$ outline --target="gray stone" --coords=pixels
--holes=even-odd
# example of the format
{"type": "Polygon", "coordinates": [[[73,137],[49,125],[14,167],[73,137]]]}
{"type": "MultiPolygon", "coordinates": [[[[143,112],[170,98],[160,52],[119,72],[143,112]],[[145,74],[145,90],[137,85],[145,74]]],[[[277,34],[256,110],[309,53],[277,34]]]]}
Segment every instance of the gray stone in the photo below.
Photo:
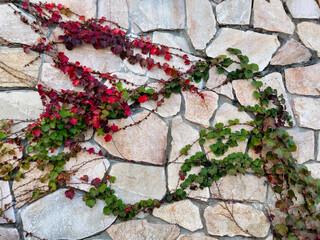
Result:
{"type": "Polygon", "coordinates": [[[239,203],[231,204],[221,202],[214,206],[215,207],[210,206],[205,209],[204,215],[208,232],[213,235],[222,236],[226,235],[232,237],[240,235],[241,236],[250,236],[245,231],[247,230],[253,235],[258,238],[266,237],[269,231],[270,225],[265,215],[251,206],[239,203]],[[241,229],[231,220],[231,216],[230,212],[232,212],[234,218],[237,223],[242,229],[241,229]]]}
{"type": "Polygon", "coordinates": [[[309,22],[302,22],[297,25],[297,32],[299,37],[305,46],[316,51],[317,51],[318,56],[320,57],[320,41],[319,37],[320,33],[320,24],[309,22]]]}
{"type": "Polygon", "coordinates": [[[272,59],[270,63],[272,65],[280,65],[282,66],[297,63],[307,62],[310,58],[312,56],[308,49],[302,45],[302,44],[297,41],[293,39],[291,39],[284,45],[280,48],[272,59]]]}
{"type": "Polygon", "coordinates": [[[204,49],[211,38],[213,38],[216,32],[216,22],[212,7],[208,0],[199,0],[195,1],[186,1],[187,23],[187,30],[192,43],[195,48],[200,50],[204,49]]]}
{"type": "Polygon", "coordinates": [[[113,165],[110,171],[109,175],[116,177],[115,183],[112,184],[112,188],[115,190],[115,194],[126,204],[133,204],[142,200],[153,199],[157,199],[161,200],[164,196],[166,192],[166,182],[165,169],[162,167],[147,166],[135,164],[127,163],[118,163],[113,165]]]}
{"type": "MultiPolygon", "coordinates": [[[[14,223],[15,221],[15,217],[12,200],[12,197],[9,186],[9,182],[7,181],[0,181],[0,207],[2,210],[3,214],[4,215],[0,217],[0,223],[8,223],[8,220],[10,223],[14,223]]],[[[0,231],[0,237],[1,235],[1,229],[0,231]]]]}
{"type": "Polygon", "coordinates": [[[247,175],[237,174],[236,176],[228,175],[222,178],[218,181],[212,184],[210,189],[213,197],[219,199],[245,201],[258,201],[264,203],[266,199],[267,190],[267,186],[263,185],[267,178],[259,178],[253,175],[247,175]]]}
{"type": "Polygon", "coordinates": [[[320,163],[316,162],[318,163],[308,163],[304,164],[308,169],[310,171],[313,178],[320,178],[320,163]]]}
{"type": "Polygon", "coordinates": [[[272,0],[268,1],[264,0],[254,0],[254,28],[260,28],[269,31],[276,32],[280,32],[288,34],[293,34],[295,28],[294,24],[284,10],[283,5],[281,0],[272,0]]]}
{"type": "Polygon", "coordinates": [[[314,153],[315,141],[314,132],[310,130],[305,131],[301,131],[301,129],[288,129],[287,131],[292,137],[293,135],[293,140],[296,144],[297,145],[297,149],[296,151],[292,153],[293,157],[297,159],[299,164],[301,164],[305,162],[310,160],[314,160],[314,153]]]}
{"type": "Polygon", "coordinates": [[[21,213],[21,217],[23,224],[23,229],[28,232],[31,232],[36,235],[49,240],[58,239],[78,239],[87,237],[95,234],[105,229],[115,221],[116,217],[112,215],[105,215],[103,212],[104,202],[98,199],[96,205],[92,208],[87,207],[84,201],[82,200],[83,194],[77,191],[76,190],[75,195],[72,200],[66,197],[65,194],[66,189],[60,189],[55,192],[44,197],[22,209],[21,213]]]}
{"type": "Polygon", "coordinates": [[[215,238],[211,237],[198,233],[197,233],[190,235],[186,234],[182,234],[176,239],[179,240],[218,240],[215,238]]]}
{"type": "Polygon", "coordinates": [[[19,240],[19,233],[17,229],[13,228],[8,228],[0,227],[0,232],[1,240],[19,240]]]}
{"type": "Polygon", "coordinates": [[[118,157],[139,162],[145,162],[157,165],[161,165],[164,160],[167,141],[167,134],[168,128],[164,122],[152,113],[148,117],[149,111],[143,111],[127,119],[115,120],[110,121],[110,125],[114,124],[121,128],[133,124],[138,121],[143,120],[140,124],[129,127],[125,130],[121,130],[112,134],[112,140],[108,143],[104,141],[104,136],[99,136],[95,135],[95,140],[111,154],[118,157]],[[131,140],[135,138],[135,142],[131,140]]]}
{"type": "Polygon", "coordinates": [[[180,226],[193,232],[199,229],[202,229],[203,227],[200,216],[199,208],[195,205],[189,200],[184,200],[170,204],[164,205],[159,208],[155,208],[153,211],[153,215],[156,217],[160,218],[170,223],[177,224],[180,226]]]}
{"type": "Polygon", "coordinates": [[[37,58],[39,55],[33,52],[25,54],[21,48],[14,48],[0,47],[0,87],[20,87],[33,86],[37,82],[39,69],[41,61],[40,59],[37,60],[29,66],[24,66],[37,58]],[[4,68],[5,70],[1,69],[4,68]]]}
{"type": "MultiPolygon", "coordinates": [[[[216,57],[220,55],[225,55],[230,56],[234,59],[237,60],[235,56],[228,55],[227,49],[231,47],[236,48],[241,50],[243,54],[248,56],[251,63],[255,63],[259,65],[259,69],[260,71],[264,70],[269,63],[273,55],[276,51],[280,44],[276,36],[258,33],[251,31],[244,31],[228,28],[222,28],[219,33],[218,37],[210,44],[206,50],[207,55],[210,57],[216,57]]],[[[237,67],[232,64],[229,68],[233,70],[237,67]]]]}
{"type": "Polygon", "coordinates": [[[320,99],[316,99],[307,97],[298,97],[292,100],[292,102],[295,116],[298,122],[298,126],[310,128],[317,130],[320,130],[320,120],[319,122],[320,117],[320,113],[319,109],[320,103],[320,99]]]}
{"type": "MultiPolygon", "coordinates": [[[[24,23],[20,20],[20,16],[18,14],[14,14],[14,10],[22,12],[16,8],[13,4],[4,4],[0,6],[0,37],[10,42],[26,44],[36,44],[40,38],[40,35],[36,33],[32,30],[30,26],[24,23]]],[[[29,23],[33,23],[34,19],[22,13],[22,17],[23,16],[27,19],[29,23]]]]}
{"type": "Polygon", "coordinates": [[[38,92],[34,91],[13,91],[9,92],[0,92],[0,109],[10,109],[10,111],[0,111],[0,119],[15,119],[22,120],[35,119],[39,117],[43,110],[42,103],[38,92]]]}
{"type": "Polygon", "coordinates": [[[198,94],[187,91],[182,92],[182,93],[185,100],[185,108],[186,106],[185,114],[185,118],[190,121],[204,126],[207,127],[209,126],[209,121],[212,116],[214,112],[217,108],[219,96],[215,93],[210,91],[204,91],[201,93],[205,96],[203,100],[198,94]]]}
{"type": "Polygon", "coordinates": [[[316,160],[319,161],[320,161],[320,139],[319,141],[320,137],[320,131],[318,134],[318,155],[316,160]]]}
{"type": "Polygon", "coordinates": [[[290,93],[304,95],[308,95],[319,96],[320,94],[320,64],[316,64],[314,65],[309,65],[311,66],[293,68],[285,69],[285,77],[287,88],[290,93]]]}
{"type": "Polygon", "coordinates": [[[252,5],[252,1],[242,0],[227,0],[217,5],[216,9],[217,15],[217,20],[220,24],[235,25],[249,25],[250,21],[251,9],[252,5]]]}
{"type": "Polygon", "coordinates": [[[173,240],[177,238],[180,233],[180,231],[178,227],[174,225],[164,224],[158,224],[150,223],[145,220],[132,220],[126,222],[115,224],[108,228],[107,231],[113,240],[126,240],[130,239],[135,240],[144,240],[148,239],[153,240],[173,240]]]}
{"type": "Polygon", "coordinates": [[[183,0],[176,0],[158,1],[154,2],[153,0],[129,0],[128,3],[131,19],[131,20],[136,27],[137,28],[144,32],[159,29],[183,29],[185,26],[185,8],[183,0]]]}
{"type": "MultiPolygon", "coordinates": [[[[99,4],[98,11],[98,18],[100,18],[105,17],[107,21],[108,20],[114,22],[118,24],[122,27],[126,29],[130,28],[129,27],[128,16],[128,9],[127,5],[126,0],[113,1],[111,0],[99,0],[98,3],[99,4]]],[[[106,24],[115,27],[114,25],[107,22],[106,24]]]]}
{"type": "Polygon", "coordinates": [[[181,49],[186,52],[191,52],[191,50],[186,39],[187,38],[185,38],[181,36],[172,34],[172,33],[157,31],[156,30],[153,34],[152,38],[152,42],[174,48],[178,48],[176,49],[170,49],[170,51],[174,52],[178,52],[182,53],[179,51],[177,51],[177,49],[181,49]]]}
{"type": "Polygon", "coordinates": [[[320,15],[320,9],[315,0],[285,0],[286,4],[293,18],[304,18],[315,19],[319,19],[320,15]]]}

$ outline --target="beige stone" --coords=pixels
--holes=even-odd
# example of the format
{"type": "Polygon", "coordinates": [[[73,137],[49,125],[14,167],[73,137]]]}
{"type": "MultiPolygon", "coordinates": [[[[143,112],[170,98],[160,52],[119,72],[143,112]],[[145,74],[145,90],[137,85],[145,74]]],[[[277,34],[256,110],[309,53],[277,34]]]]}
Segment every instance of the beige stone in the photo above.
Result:
{"type": "MultiPolygon", "coordinates": [[[[26,44],[36,44],[40,38],[40,35],[36,33],[32,30],[30,26],[24,23],[20,20],[20,16],[18,14],[14,14],[14,10],[20,12],[13,4],[4,4],[0,6],[0,37],[10,42],[26,44]]],[[[34,21],[34,19],[24,14],[22,14],[28,21],[30,23],[34,21]]]]}
{"type": "Polygon", "coordinates": [[[17,229],[13,228],[9,228],[1,227],[0,230],[0,235],[2,240],[19,240],[19,233],[17,229]]]}
{"type": "MultiPolygon", "coordinates": [[[[181,106],[181,95],[179,94],[171,94],[170,98],[164,98],[164,101],[161,106],[157,109],[156,113],[163,117],[168,117],[176,115],[180,110],[181,106]]],[[[141,107],[143,107],[149,110],[153,110],[157,108],[157,104],[156,101],[150,100],[147,101],[141,104],[141,107]]]]}
{"type": "Polygon", "coordinates": [[[166,192],[166,181],[165,170],[163,167],[147,166],[135,164],[127,163],[117,163],[111,167],[110,175],[115,177],[116,180],[112,187],[115,191],[116,194],[124,203],[133,204],[140,201],[140,200],[157,199],[161,200],[164,196],[166,192]]]}
{"type": "Polygon", "coordinates": [[[226,96],[231,99],[234,99],[232,85],[230,82],[226,82],[227,78],[224,74],[219,74],[216,67],[212,67],[209,71],[209,79],[207,80],[206,87],[207,88],[211,90],[212,90],[218,94],[226,96]]]}
{"type": "Polygon", "coordinates": [[[294,24],[286,13],[283,7],[283,4],[281,0],[272,0],[268,1],[264,0],[254,0],[254,28],[260,28],[268,31],[285,33],[288,34],[293,34],[295,28],[294,24]]]}
{"type": "Polygon", "coordinates": [[[238,203],[232,204],[228,204],[221,202],[214,207],[210,206],[205,209],[204,215],[208,232],[213,235],[222,236],[226,235],[231,237],[239,235],[242,236],[250,236],[244,231],[248,230],[254,236],[259,238],[266,237],[269,231],[270,225],[265,215],[251,206],[243,204],[238,203]],[[230,220],[230,212],[232,212],[234,218],[237,223],[242,229],[239,228],[234,222],[230,220]]]}
{"type": "Polygon", "coordinates": [[[14,48],[0,47],[0,87],[19,87],[32,86],[37,82],[41,59],[37,60],[29,66],[25,66],[38,57],[39,55],[33,52],[27,53],[29,54],[24,53],[23,49],[19,48],[14,48]],[[1,69],[4,68],[5,70],[1,69]]]}
{"type": "Polygon", "coordinates": [[[177,50],[177,49],[181,49],[186,52],[191,52],[191,50],[186,39],[182,36],[173,34],[168,32],[155,31],[152,36],[152,42],[174,48],[169,50],[172,52],[182,53],[182,52],[177,50]]]}
{"type": "Polygon", "coordinates": [[[166,221],[173,224],[177,224],[182,227],[192,232],[203,228],[203,227],[200,216],[199,208],[195,205],[189,200],[184,200],[170,204],[164,205],[159,208],[155,208],[153,211],[153,215],[166,221]]]}
{"type": "Polygon", "coordinates": [[[292,102],[295,116],[298,122],[298,126],[310,128],[317,130],[320,130],[320,120],[319,122],[320,117],[320,113],[319,109],[320,103],[320,99],[316,99],[307,97],[298,97],[292,100],[292,102]]]}
{"type": "Polygon", "coordinates": [[[187,30],[192,43],[195,48],[200,50],[204,49],[211,38],[213,38],[216,32],[216,22],[212,7],[208,0],[200,0],[196,1],[186,1],[187,25],[187,30]]]}
{"type": "Polygon", "coordinates": [[[319,37],[320,33],[320,24],[309,22],[302,22],[297,25],[297,32],[299,37],[305,46],[313,50],[317,51],[318,56],[320,56],[320,41],[319,37]]]}
{"type": "Polygon", "coordinates": [[[186,234],[182,234],[176,239],[179,240],[218,240],[215,238],[211,237],[198,233],[197,233],[190,235],[186,234]]]}
{"type": "Polygon", "coordinates": [[[198,94],[189,92],[190,91],[183,91],[183,96],[185,100],[186,111],[185,112],[185,118],[190,121],[204,126],[207,127],[209,126],[209,120],[212,116],[214,112],[217,108],[219,96],[216,93],[208,91],[204,91],[201,93],[205,96],[203,100],[198,94]]]}
{"type": "Polygon", "coordinates": [[[285,43],[286,44],[281,47],[272,59],[270,63],[272,65],[280,65],[282,66],[297,63],[307,62],[310,58],[312,56],[308,49],[302,45],[302,44],[297,41],[293,39],[292,39],[285,43]]]}
{"type": "MultiPolygon", "coordinates": [[[[0,218],[0,223],[13,223],[16,221],[13,207],[12,196],[10,191],[9,182],[7,181],[0,181],[0,207],[3,212],[3,214],[0,218]]],[[[0,237],[1,235],[1,229],[0,231],[0,237]]]]}
{"type": "Polygon", "coordinates": [[[13,91],[9,92],[0,92],[0,109],[5,110],[0,112],[0,119],[16,119],[20,120],[37,119],[42,112],[43,108],[41,100],[38,92],[34,91],[13,91]]]}
{"type": "MultiPolygon", "coordinates": [[[[258,33],[251,31],[244,31],[228,28],[222,28],[219,33],[216,39],[207,47],[206,52],[209,57],[215,57],[226,54],[226,55],[230,56],[227,51],[229,47],[240,49],[244,55],[248,56],[250,60],[250,63],[255,63],[259,65],[259,69],[260,71],[264,70],[269,63],[273,55],[276,51],[280,44],[276,36],[258,33]]],[[[232,64],[229,68],[233,70],[237,67],[232,64]]],[[[232,58],[238,60],[234,55],[232,58]]]]}
{"type": "Polygon", "coordinates": [[[254,106],[255,104],[259,104],[259,101],[254,97],[253,92],[257,90],[252,84],[252,81],[250,80],[234,80],[233,82],[232,80],[232,85],[235,92],[237,98],[241,105],[246,106],[251,105],[249,106],[254,106]]]}
{"type": "Polygon", "coordinates": [[[17,144],[3,143],[3,144],[0,148],[1,153],[0,154],[1,163],[4,164],[4,163],[8,164],[12,164],[13,167],[15,167],[18,165],[19,161],[22,157],[22,150],[21,152],[19,148],[20,148],[17,144]],[[13,153],[15,154],[11,155],[10,153],[7,152],[11,151],[11,150],[15,151],[13,153]],[[15,156],[18,158],[14,159],[14,157],[15,156]],[[3,153],[1,152],[4,151],[3,153]]]}
{"type": "Polygon", "coordinates": [[[308,169],[311,173],[311,176],[314,178],[320,178],[320,163],[316,162],[318,163],[308,163],[304,164],[308,169]]]}
{"type": "Polygon", "coordinates": [[[242,0],[226,0],[221,3],[217,5],[216,10],[217,16],[217,20],[220,24],[235,25],[249,25],[250,21],[251,9],[252,5],[252,1],[242,0]]]}
{"type": "Polygon", "coordinates": [[[285,76],[287,88],[290,93],[304,95],[308,95],[319,96],[320,94],[320,64],[314,64],[316,65],[312,65],[305,67],[301,67],[285,69],[285,76]]]}
{"type": "Polygon", "coordinates": [[[315,19],[319,19],[320,15],[320,9],[317,5],[316,1],[312,0],[285,0],[286,4],[293,18],[304,18],[315,19]]]}
{"type": "Polygon", "coordinates": [[[167,134],[168,128],[164,122],[153,114],[151,114],[146,120],[145,117],[150,113],[146,110],[126,119],[116,120],[110,121],[110,123],[119,126],[119,128],[133,124],[138,121],[144,119],[140,124],[129,127],[126,129],[112,134],[112,140],[108,143],[104,141],[104,136],[99,136],[95,135],[95,140],[111,154],[117,157],[134,161],[151,163],[157,165],[161,165],[164,160],[167,141],[167,134]],[[133,142],[132,139],[136,139],[133,142]]]}
{"type": "MultiPolygon", "coordinates": [[[[98,11],[98,18],[100,18],[105,17],[107,21],[108,20],[114,22],[118,24],[122,27],[126,29],[130,28],[129,27],[128,16],[128,9],[127,5],[126,0],[113,1],[111,0],[99,0],[98,3],[99,4],[98,11]]],[[[110,25],[110,23],[107,22],[107,25],[110,25]]],[[[112,25],[112,23],[111,26],[116,27],[112,25]]]]}
{"type": "Polygon", "coordinates": [[[183,29],[185,26],[185,9],[183,0],[177,0],[159,1],[155,2],[152,0],[129,0],[128,3],[131,19],[131,20],[136,27],[135,31],[139,30],[145,32],[152,30],[159,29],[183,29]],[[170,11],[167,10],[170,9],[170,11]]]}
{"type": "MultiPolygon", "coordinates": [[[[135,89],[145,84],[148,80],[149,79],[145,76],[140,76],[128,73],[116,72],[112,75],[116,75],[118,79],[119,78],[123,88],[131,89],[129,90],[135,89]],[[126,82],[122,81],[120,80],[123,79],[133,84],[133,85],[125,83],[126,82]]],[[[113,86],[107,81],[105,84],[106,86],[111,88],[113,86]]]]}
{"type": "Polygon", "coordinates": [[[316,160],[319,161],[320,161],[320,141],[319,143],[320,135],[320,131],[318,134],[318,155],[316,160]]]}
{"type": "Polygon", "coordinates": [[[296,151],[292,153],[293,157],[297,159],[299,164],[301,164],[305,162],[310,160],[314,160],[314,150],[315,146],[314,142],[315,142],[314,132],[310,130],[304,131],[299,130],[301,129],[294,130],[296,129],[290,129],[286,131],[292,136],[293,136],[293,140],[296,144],[297,145],[297,149],[296,151]]]}
{"type": "Polygon", "coordinates": [[[145,220],[132,220],[130,221],[124,222],[113,225],[106,230],[113,240],[125,240],[129,239],[140,240],[150,239],[159,240],[175,240],[181,232],[178,227],[174,225],[164,224],[158,224],[150,223],[145,220]]]}
{"type": "Polygon", "coordinates": [[[245,174],[247,175],[237,174],[236,176],[228,175],[222,178],[218,182],[213,183],[210,189],[213,197],[219,199],[224,199],[226,200],[231,199],[241,201],[258,201],[264,203],[266,199],[267,187],[264,183],[267,179],[263,177],[259,178],[253,175],[245,174]]]}

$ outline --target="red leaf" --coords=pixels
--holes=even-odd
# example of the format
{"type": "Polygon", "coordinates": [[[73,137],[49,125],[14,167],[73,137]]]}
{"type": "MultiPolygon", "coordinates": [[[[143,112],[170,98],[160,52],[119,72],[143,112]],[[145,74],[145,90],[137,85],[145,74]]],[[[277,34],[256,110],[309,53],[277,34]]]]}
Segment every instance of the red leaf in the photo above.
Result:
{"type": "Polygon", "coordinates": [[[110,134],[106,134],[104,138],[106,142],[110,142],[112,138],[112,136],[110,134]]]}
{"type": "Polygon", "coordinates": [[[124,115],[128,116],[131,115],[131,110],[129,109],[125,109],[124,114],[124,115]]]}
{"type": "Polygon", "coordinates": [[[91,181],[91,185],[95,186],[97,189],[101,184],[101,179],[97,178],[96,178],[91,181]]]}
{"type": "Polygon", "coordinates": [[[164,58],[169,61],[172,57],[172,55],[171,54],[167,52],[168,53],[166,53],[164,58]]]}
{"type": "Polygon", "coordinates": [[[70,189],[66,191],[65,194],[66,197],[72,200],[75,195],[74,189],[70,189]]]}
{"type": "Polygon", "coordinates": [[[118,126],[117,126],[114,124],[110,127],[113,132],[117,132],[119,130],[118,126]]]}
{"type": "Polygon", "coordinates": [[[78,121],[78,118],[73,117],[70,119],[70,123],[73,125],[76,125],[78,121]]]}
{"type": "Polygon", "coordinates": [[[79,17],[79,20],[83,20],[84,22],[85,18],[85,15],[84,17],[83,15],[79,17]]]}
{"type": "Polygon", "coordinates": [[[23,3],[23,9],[27,9],[28,7],[28,2],[26,1],[24,2],[23,3]]]}
{"type": "Polygon", "coordinates": [[[79,179],[83,181],[85,182],[88,182],[89,178],[88,179],[88,175],[82,175],[84,176],[79,179]]]}
{"type": "Polygon", "coordinates": [[[80,81],[77,79],[73,81],[73,85],[76,86],[78,85],[80,81]]]}
{"type": "Polygon", "coordinates": [[[149,98],[145,95],[142,96],[138,98],[138,102],[142,103],[147,101],[148,99],[149,98]]]}
{"type": "Polygon", "coordinates": [[[90,148],[89,150],[88,148],[88,153],[91,154],[94,152],[94,148],[90,148]]]}
{"type": "Polygon", "coordinates": [[[39,137],[41,133],[41,129],[36,129],[34,130],[33,131],[33,136],[35,137],[39,137]]]}

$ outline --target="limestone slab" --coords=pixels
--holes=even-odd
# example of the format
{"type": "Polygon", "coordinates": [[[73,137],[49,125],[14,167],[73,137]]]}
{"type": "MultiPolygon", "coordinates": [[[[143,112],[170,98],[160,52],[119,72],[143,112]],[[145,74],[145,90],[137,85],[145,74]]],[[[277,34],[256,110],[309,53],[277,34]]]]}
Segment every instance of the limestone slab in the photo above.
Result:
{"type": "Polygon", "coordinates": [[[187,25],[187,30],[192,43],[195,48],[200,50],[204,49],[211,38],[213,38],[216,32],[216,22],[212,7],[208,0],[200,0],[196,1],[186,1],[187,25]]]}
{"type": "MultiPolygon", "coordinates": [[[[15,217],[12,200],[12,197],[9,186],[9,182],[7,181],[0,181],[0,208],[1,208],[3,212],[3,216],[5,216],[5,218],[1,216],[0,219],[0,223],[8,223],[7,219],[11,222],[9,223],[14,223],[15,221],[15,217]]],[[[0,231],[0,237],[1,235],[1,229],[0,231]]]]}
{"type": "Polygon", "coordinates": [[[119,131],[112,134],[112,140],[108,143],[104,141],[104,136],[99,136],[95,135],[94,139],[111,154],[118,157],[139,162],[145,162],[157,165],[161,165],[164,160],[167,143],[167,134],[168,128],[163,121],[153,114],[146,118],[149,112],[148,111],[144,111],[125,119],[109,121],[111,125],[115,123],[119,128],[133,124],[138,121],[144,119],[140,124],[129,127],[123,131],[119,131]],[[136,139],[133,142],[132,139],[136,139]]]}
{"type": "Polygon", "coordinates": [[[287,88],[290,93],[304,95],[308,95],[319,96],[320,94],[320,63],[318,64],[312,65],[304,67],[291,68],[285,69],[285,77],[287,88]]]}
{"type": "Polygon", "coordinates": [[[314,178],[320,178],[320,163],[306,163],[305,165],[311,173],[311,176],[314,178]]]}
{"type": "Polygon", "coordinates": [[[311,128],[316,130],[320,130],[320,120],[319,122],[320,117],[320,113],[319,109],[320,103],[320,99],[316,99],[307,97],[298,97],[292,100],[292,101],[294,113],[296,118],[298,122],[298,125],[302,127],[311,128]]]}
{"type": "Polygon", "coordinates": [[[298,63],[307,62],[311,57],[312,56],[308,49],[302,45],[302,44],[297,41],[293,39],[291,39],[287,42],[280,48],[272,59],[270,63],[272,65],[281,65],[281,66],[298,63]]]}
{"type": "Polygon", "coordinates": [[[19,240],[19,233],[17,229],[13,228],[8,228],[0,227],[0,235],[2,240],[19,240]]]}
{"type": "Polygon", "coordinates": [[[286,0],[286,4],[293,18],[304,18],[315,19],[319,19],[320,15],[320,9],[316,2],[317,1],[309,0],[286,0]]]}
{"type": "MultiPolygon", "coordinates": [[[[119,83],[120,81],[122,84],[122,86],[123,88],[132,89],[130,90],[135,89],[145,84],[148,80],[149,79],[145,76],[139,76],[134,74],[118,72],[116,72],[112,75],[116,75],[118,79],[120,79],[119,83]],[[126,83],[123,81],[120,80],[123,79],[133,84],[133,85],[126,83]]],[[[108,81],[105,84],[106,86],[111,88],[112,87],[112,83],[111,85],[108,81]]]]}
{"type": "MultiPolygon", "coordinates": [[[[127,29],[129,28],[128,15],[128,9],[127,5],[126,0],[113,1],[111,0],[99,0],[98,3],[99,6],[98,11],[98,18],[100,18],[105,17],[107,21],[108,20],[114,22],[118,24],[122,27],[127,29]]],[[[110,22],[106,24],[110,25],[110,22]]],[[[113,26],[112,23],[111,26],[113,26]]]]}
{"type": "MultiPolygon", "coordinates": [[[[4,4],[0,6],[0,37],[10,42],[28,44],[36,44],[40,38],[40,35],[36,33],[32,30],[30,26],[24,23],[20,20],[20,16],[18,14],[14,14],[14,10],[22,12],[16,8],[13,4],[4,4]]],[[[21,14],[26,18],[29,23],[33,23],[34,19],[24,14],[21,14]]]]}
{"type": "Polygon", "coordinates": [[[212,194],[214,198],[221,199],[226,199],[224,200],[230,199],[242,201],[258,201],[264,203],[266,199],[267,190],[267,186],[263,183],[266,181],[266,177],[259,178],[253,175],[247,175],[237,174],[236,176],[228,175],[222,178],[215,183],[213,183],[210,189],[212,194]]]}
{"type": "Polygon", "coordinates": [[[206,83],[206,88],[212,90],[218,94],[226,96],[231,99],[234,99],[232,85],[230,82],[226,82],[227,78],[224,74],[219,74],[216,67],[212,67],[209,71],[209,78],[206,83]]]}
{"type": "Polygon", "coordinates": [[[210,206],[205,209],[204,215],[206,222],[207,229],[210,234],[220,236],[226,236],[226,235],[231,237],[240,235],[241,236],[249,236],[245,231],[247,230],[253,235],[259,238],[266,237],[268,233],[270,226],[268,220],[264,214],[251,206],[243,204],[238,203],[232,204],[228,204],[221,202],[214,207],[210,206]],[[229,219],[231,216],[229,211],[233,213],[233,216],[235,220],[243,230],[240,229],[234,222],[229,219]]]}
{"type": "Polygon", "coordinates": [[[198,94],[189,92],[190,91],[184,91],[182,93],[185,100],[185,105],[186,109],[185,114],[185,118],[190,121],[204,126],[207,127],[209,126],[209,120],[212,116],[214,112],[217,108],[219,96],[215,93],[210,91],[204,91],[201,93],[205,96],[203,100],[198,94]]]}
{"type": "MultiPolygon", "coordinates": [[[[276,36],[258,33],[251,31],[244,31],[228,28],[222,28],[218,34],[218,37],[207,47],[206,52],[208,56],[212,57],[216,57],[220,55],[226,55],[230,56],[226,50],[231,47],[236,48],[241,50],[243,54],[248,56],[250,60],[250,63],[255,63],[259,65],[259,70],[262,71],[269,63],[273,55],[276,51],[280,44],[276,36]]],[[[233,55],[232,58],[236,59],[233,55]]],[[[236,68],[235,66],[232,70],[236,68]]]]}
{"type": "Polygon", "coordinates": [[[39,117],[43,110],[42,103],[38,92],[34,91],[12,91],[8,92],[0,92],[0,107],[3,111],[0,112],[0,119],[15,119],[22,120],[35,119],[39,117]]]}
{"type": "Polygon", "coordinates": [[[152,211],[154,216],[162,219],[170,223],[177,224],[186,229],[193,231],[203,228],[203,227],[200,216],[199,208],[195,205],[189,200],[184,200],[170,204],[161,206],[160,208],[156,208],[152,211]]]}
{"type": "Polygon", "coordinates": [[[255,0],[253,9],[254,11],[254,28],[260,28],[269,31],[276,32],[280,32],[288,34],[293,34],[295,28],[294,24],[286,13],[284,9],[283,4],[281,0],[272,0],[268,1],[264,0],[255,0]]]}
{"type": "Polygon", "coordinates": [[[65,194],[66,189],[60,189],[44,197],[22,209],[21,213],[21,217],[23,224],[23,229],[28,232],[31,232],[36,235],[49,240],[58,239],[81,239],[95,234],[102,231],[112,224],[115,221],[116,217],[112,215],[105,215],[103,212],[104,202],[98,199],[96,205],[92,208],[87,207],[82,199],[83,193],[75,191],[75,195],[72,200],[66,197],[65,194]]]}
{"type": "Polygon", "coordinates": [[[299,37],[305,46],[313,50],[317,51],[318,56],[320,56],[320,40],[318,36],[320,35],[320,24],[309,22],[302,22],[297,25],[297,32],[299,37]]]}
{"type": "MultiPolygon", "coordinates": [[[[152,37],[152,42],[155,43],[168,46],[169,47],[181,49],[186,52],[191,52],[191,50],[185,37],[168,32],[156,31],[154,31],[152,37]]],[[[176,49],[170,49],[170,51],[176,52],[180,52],[176,49]]]]}
{"type": "Polygon", "coordinates": [[[217,20],[220,24],[233,25],[249,25],[250,21],[251,9],[252,5],[252,1],[242,0],[226,0],[221,3],[217,5],[216,10],[217,16],[217,20]]]}
{"type": "Polygon", "coordinates": [[[218,240],[215,238],[211,237],[198,233],[197,233],[190,235],[186,234],[182,234],[176,239],[179,240],[218,240]]]}
{"type": "Polygon", "coordinates": [[[165,240],[173,240],[177,238],[180,233],[180,229],[177,226],[168,224],[160,224],[150,223],[145,220],[132,220],[130,221],[124,222],[113,225],[107,229],[108,234],[112,237],[113,240],[125,240],[129,239],[140,240],[150,239],[165,240]]]}
{"type": "Polygon", "coordinates": [[[318,151],[317,159],[315,160],[320,161],[320,141],[319,143],[320,135],[320,131],[318,134],[318,149],[317,147],[318,151]]]}
{"type": "Polygon", "coordinates": [[[140,200],[157,199],[161,200],[164,196],[166,192],[166,182],[165,169],[162,167],[146,166],[137,164],[125,163],[118,163],[113,165],[110,171],[109,175],[116,177],[115,183],[112,186],[119,198],[125,203],[133,204],[140,201],[140,200]]]}

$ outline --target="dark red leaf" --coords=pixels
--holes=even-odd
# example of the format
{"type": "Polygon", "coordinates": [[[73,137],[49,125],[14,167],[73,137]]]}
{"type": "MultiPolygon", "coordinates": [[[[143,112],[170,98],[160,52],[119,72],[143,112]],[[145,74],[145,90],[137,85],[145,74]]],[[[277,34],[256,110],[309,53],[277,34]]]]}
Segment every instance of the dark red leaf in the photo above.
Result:
{"type": "Polygon", "coordinates": [[[65,194],[66,197],[72,200],[75,195],[74,189],[70,189],[66,191],[65,194]]]}

